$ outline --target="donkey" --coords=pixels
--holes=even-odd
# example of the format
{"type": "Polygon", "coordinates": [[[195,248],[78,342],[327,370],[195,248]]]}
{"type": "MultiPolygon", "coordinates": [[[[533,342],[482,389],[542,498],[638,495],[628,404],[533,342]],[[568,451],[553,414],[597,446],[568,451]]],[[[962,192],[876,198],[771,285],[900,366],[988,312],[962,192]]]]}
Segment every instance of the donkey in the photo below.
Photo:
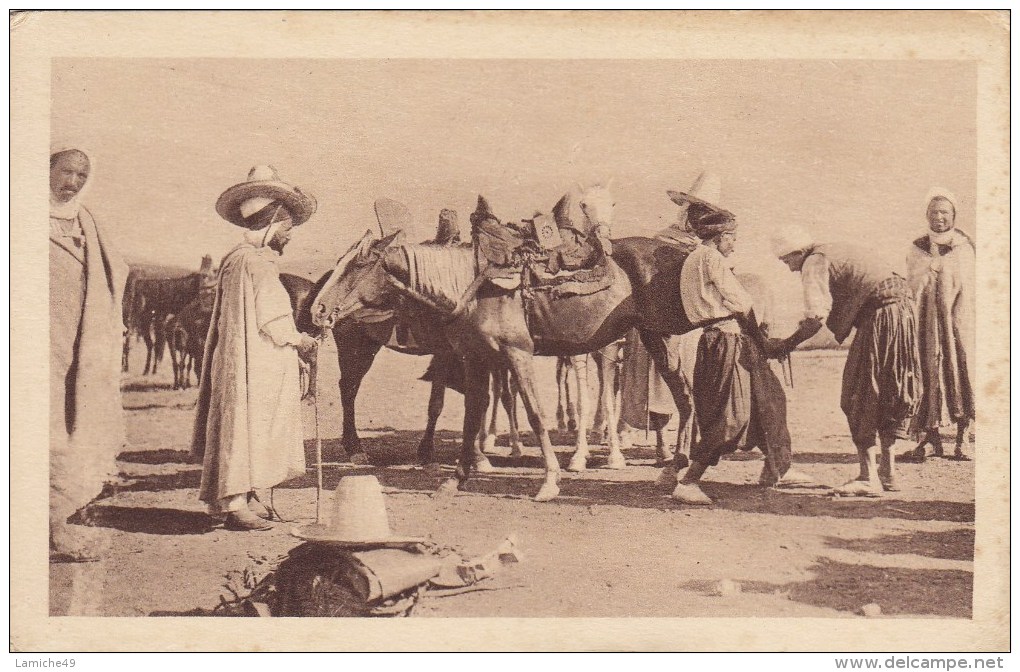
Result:
{"type": "MultiPolygon", "coordinates": [[[[472,446],[488,404],[487,384],[489,372],[498,364],[508,365],[517,378],[529,421],[541,445],[546,475],[535,501],[549,501],[559,494],[560,469],[539,404],[533,364],[534,355],[578,355],[595,351],[622,338],[628,329],[636,326],[647,349],[662,371],[684,423],[692,411],[679,372],[669,369],[664,338],[672,334],[683,334],[694,328],[683,310],[679,294],[679,274],[687,253],[665,242],[636,237],[612,241],[613,254],[605,262],[612,281],[604,290],[592,294],[553,299],[543,293],[504,288],[481,282],[471,300],[465,303],[463,293],[436,285],[434,297],[411,291],[411,259],[416,257],[415,246],[396,244],[393,236],[371,245],[370,234],[340,259],[335,273],[314,299],[312,317],[316,324],[329,326],[363,308],[393,306],[402,295],[434,309],[433,328],[446,337],[465,363],[465,413],[461,455],[454,479],[443,483],[440,489],[444,493],[466,485],[473,467],[472,446]]],[[[611,226],[613,202],[610,190],[598,185],[585,191],[579,204],[589,230],[611,226]]],[[[500,223],[482,196],[472,221],[500,223]]],[[[578,446],[570,462],[579,467],[588,459],[587,446],[578,446]]],[[[610,432],[610,461],[623,461],[619,443],[610,432]]],[[[456,278],[456,286],[470,285],[475,278],[456,278]]],[[[446,255],[471,254],[453,248],[446,255]]],[[[464,263],[451,263],[449,267],[464,269],[464,263]]]]}

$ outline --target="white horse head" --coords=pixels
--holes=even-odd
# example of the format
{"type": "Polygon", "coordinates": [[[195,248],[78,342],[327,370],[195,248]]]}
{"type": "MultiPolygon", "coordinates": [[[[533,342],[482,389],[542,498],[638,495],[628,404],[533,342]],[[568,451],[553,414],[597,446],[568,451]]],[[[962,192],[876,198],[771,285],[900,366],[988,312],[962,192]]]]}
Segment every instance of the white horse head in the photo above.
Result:
{"type": "Polygon", "coordinates": [[[590,230],[600,226],[611,227],[613,222],[613,212],[615,205],[615,199],[611,190],[612,179],[607,185],[597,184],[581,190],[581,196],[579,202],[580,208],[586,219],[588,229],[590,230]]]}

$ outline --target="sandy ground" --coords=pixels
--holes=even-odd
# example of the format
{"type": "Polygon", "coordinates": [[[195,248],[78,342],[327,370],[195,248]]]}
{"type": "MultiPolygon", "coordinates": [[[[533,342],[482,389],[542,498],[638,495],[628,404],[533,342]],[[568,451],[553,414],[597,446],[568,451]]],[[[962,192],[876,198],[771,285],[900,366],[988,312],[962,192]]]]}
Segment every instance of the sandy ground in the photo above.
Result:
{"type": "MultiPolygon", "coordinates": [[[[549,503],[532,502],[541,480],[539,452],[529,432],[524,460],[493,457],[499,473],[473,477],[466,490],[445,501],[430,498],[442,478],[411,467],[424,418],[429,385],[418,380],[428,360],[384,351],[366,379],[359,402],[359,425],[372,465],[327,470],[327,488],[345,474],[372,473],[383,483],[393,528],[474,554],[490,551],[508,534],[517,537],[525,562],[504,571],[494,583],[502,589],[421,601],[415,617],[484,616],[809,616],[858,617],[861,606],[876,602],[887,616],[971,617],[975,510],[973,463],[939,459],[900,466],[902,492],[867,500],[835,499],[819,494],[764,490],[755,485],[762,459],[759,452],[739,453],[708,472],[704,490],[717,501],[711,508],[681,507],[655,486],[653,439],[639,434],[623,471],[604,470],[604,453],[597,453],[587,473],[563,475],[561,498],[549,503]],[[719,580],[739,582],[740,593],[717,596],[719,580]]],[[[243,569],[253,557],[276,558],[299,544],[286,523],[269,532],[239,533],[212,526],[196,497],[201,469],[187,458],[196,391],[172,391],[169,371],[142,378],[138,347],[134,348],[132,372],[124,380],[129,445],[119,458],[124,483],[91,506],[91,531],[109,539],[105,560],[89,565],[51,564],[50,609],[52,614],[131,616],[181,614],[217,605],[226,573],[243,569]]],[[[789,415],[796,467],[825,484],[838,485],[856,473],[856,458],[838,403],[842,353],[796,354],[796,388],[791,394],[789,415]]],[[[323,347],[319,402],[320,429],[326,459],[337,459],[340,421],[335,352],[331,342],[323,347]]],[[[274,490],[274,504],[285,518],[300,523],[314,521],[316,492],[314,473],[274,490]]],[[[451,391],[440,426],[438,453],[448,471],[454,464],[462,416],[462,399],[451,391]]],[[[546,413],[555,410],[554,360],[539,360],[546,413]]],[[[304,411],[309,464],[314,454],[314,405],[307,403],[304,411]]],[[[570,456],[570,436],[554,435],[563,467],[570,456]]],[[[504,437],[496,450],[508,453],[504,437]]]]}

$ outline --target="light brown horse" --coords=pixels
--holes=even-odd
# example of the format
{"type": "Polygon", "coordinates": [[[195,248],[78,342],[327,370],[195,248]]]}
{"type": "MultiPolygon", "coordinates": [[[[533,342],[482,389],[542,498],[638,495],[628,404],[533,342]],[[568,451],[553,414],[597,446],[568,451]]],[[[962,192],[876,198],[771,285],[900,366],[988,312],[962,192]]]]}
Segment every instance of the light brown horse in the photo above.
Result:
{"type": "MultiPolygon", "coordinates": [[[[451,255],[444,267],[473,276],[451,278],[446,289],[438,282],[431,297],[413,290],[411,264],[420,265],[414,245],[361,245],[341,259],[330,282],[326,283],[311,306],[315,324],[327,327],[365,307],[392,305],[402,294],[434,307],[444,316],[436,323],[465,364],[465,412],[462,448],[455,479],[441,485],[442,492],[464,486],[470,476],[474,443],[488,403],[487,383],[491,369],[499,363],[507,364],[516,376],[529,420],[540,443],[546,470],[545,481],[534,499],[547,502],[558,495],[560,470],[539,403],[533,364],[534,355],[578,355],[593,352],[620,339],[632,327],[638,328],[643,342],[662,371],[683,420],[692,412],[679,372],[669,370],[663,337],[687,332],[693,328],[682,308],[679,295],[679,273],[686,255],[677,247],[647,238],[630,238],[613,241],[613,253],[606,263],[612,281],[604,290],[588,295],[554,299],[545,293],[509,290],[484,282],[466,307],[459,288],[470,284],[476,271],[455,255],[471,254],[470,250],[446,249],[442,254],[451,255]]],[[[607,189],[595,186],[584,193],[580,203],[589,230],[611,224],[613,201],[607,189]]],[[[473,221],[498,220],[481,197],[473,221]]],[[[610,433],[610,460],[622,460],[618,445],[610,433]]],[[[579,445],[572,461],[587,460],[586,448],[579,445]]]]}

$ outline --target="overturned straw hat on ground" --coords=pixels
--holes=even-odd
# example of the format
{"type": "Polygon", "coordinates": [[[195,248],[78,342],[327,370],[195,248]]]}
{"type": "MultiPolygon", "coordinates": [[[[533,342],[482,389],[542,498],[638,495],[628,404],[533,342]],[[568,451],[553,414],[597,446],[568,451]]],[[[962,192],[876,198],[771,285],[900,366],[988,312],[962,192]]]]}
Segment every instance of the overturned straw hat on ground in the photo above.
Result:
{"type": "Polygon", "coordinates": [[[384,496],[379,482],[374,475],[348,476],[341,479],[334,493],[332,517],[329,524],[311,524],[298,527],[293,530],[294,535],[306,541],[349,547],[363,547],[395,545],[405,545],[424,542],[421,538],[394,535],[390,528],[384,496]]]}

